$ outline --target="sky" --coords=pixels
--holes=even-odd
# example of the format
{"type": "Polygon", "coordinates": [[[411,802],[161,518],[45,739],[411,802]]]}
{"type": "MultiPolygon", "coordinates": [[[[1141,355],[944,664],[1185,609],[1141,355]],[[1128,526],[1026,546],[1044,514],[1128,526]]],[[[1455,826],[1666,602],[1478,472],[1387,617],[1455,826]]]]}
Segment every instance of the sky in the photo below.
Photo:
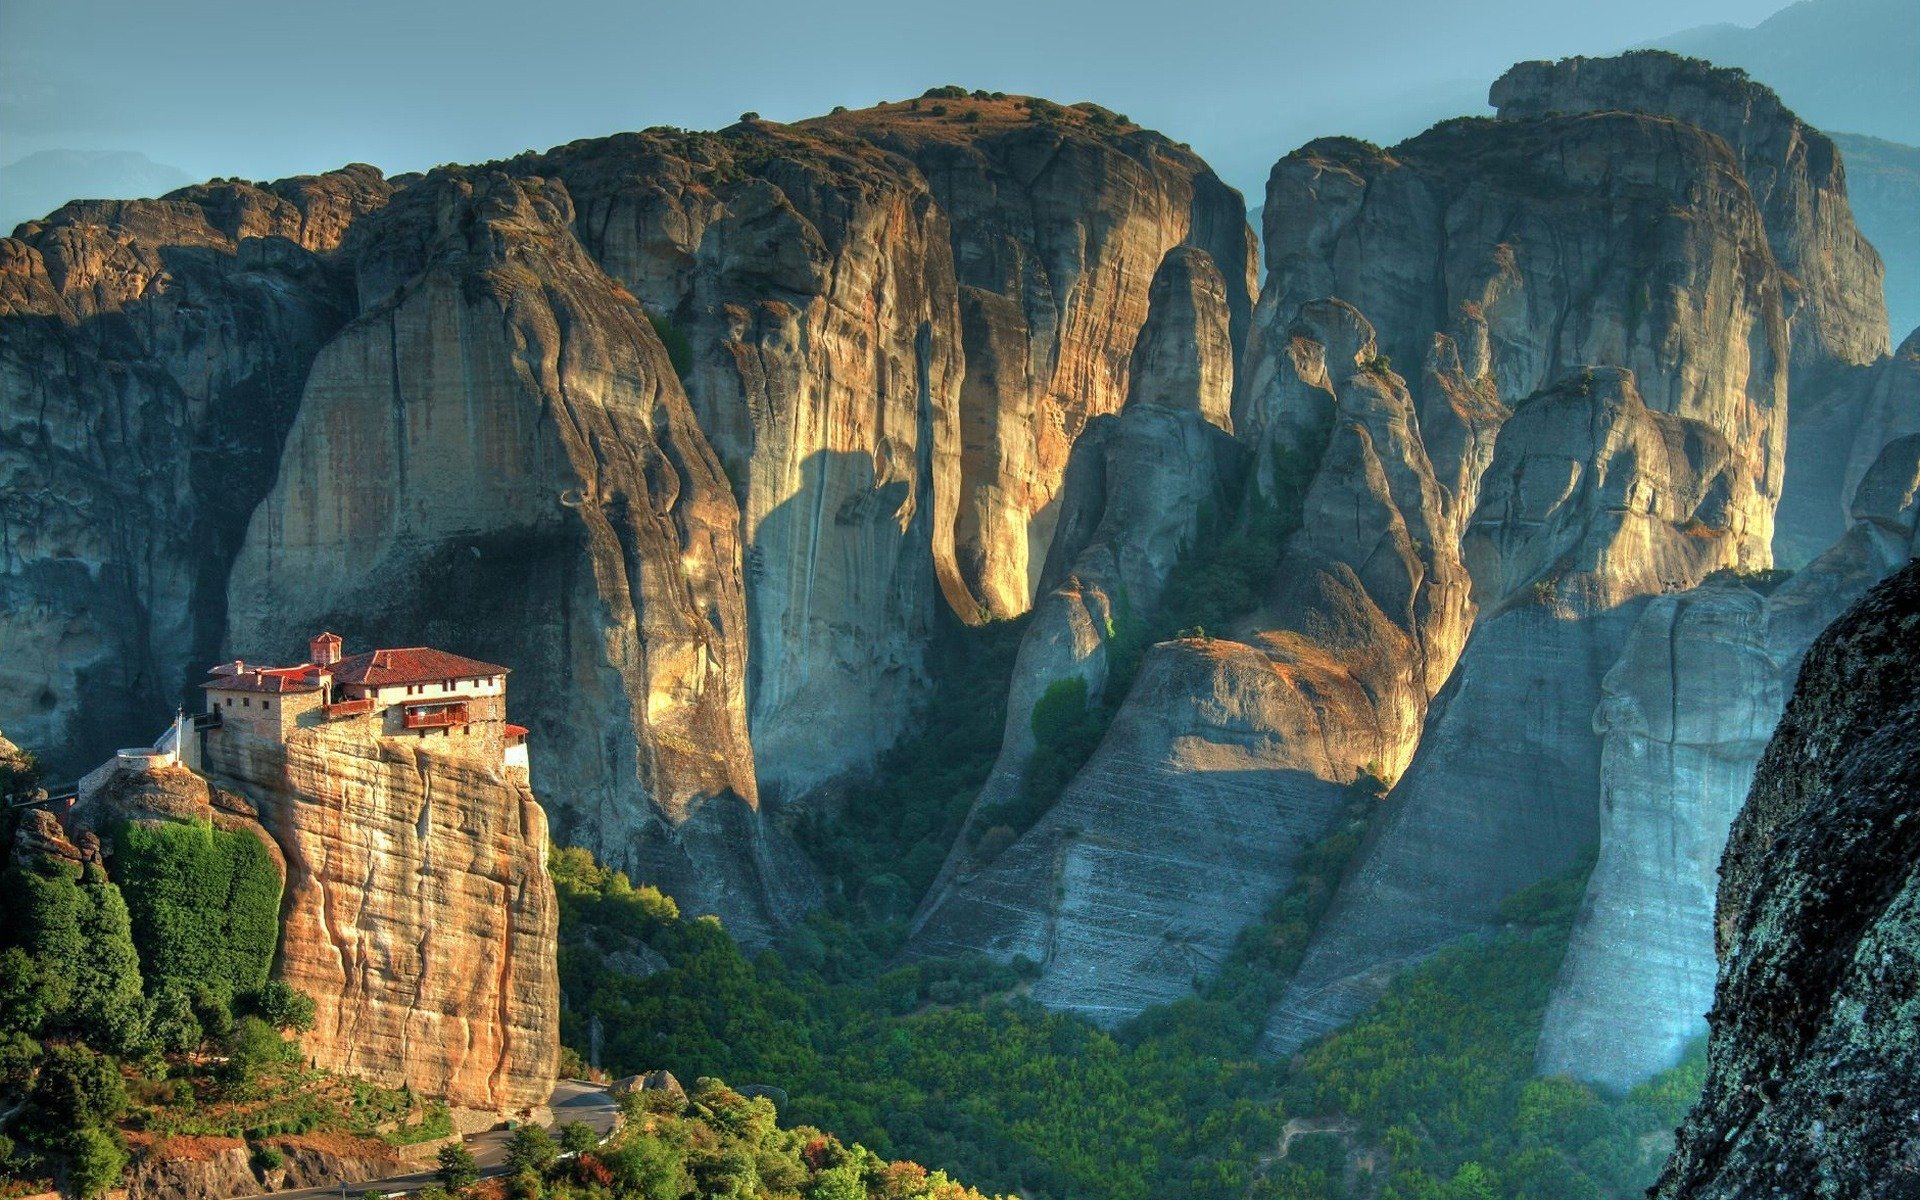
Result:
{"type": "Polygon", "coordinates": [[[778,121],[915,95],[941,83],[1099,102],[1191,145],[1256,202],[1271,162],[1313,136],[1343,132],[1389,142],[1484,99],[1485,85],[1513,60],[1612,51],[1705,23],[1757,24],[1784,0],[1472,0],[1192,0],[1170,5],[1131,0],[988,0],[940,5],[854,0],[621,3],[616,0],[308,0],[0,0],[0,165],[48,149],[132,150],[200,177],[276,178],[364,160],[391,172],[499,158],[580,138],[659,124],[718,129],[749,109],[778,121]]]}

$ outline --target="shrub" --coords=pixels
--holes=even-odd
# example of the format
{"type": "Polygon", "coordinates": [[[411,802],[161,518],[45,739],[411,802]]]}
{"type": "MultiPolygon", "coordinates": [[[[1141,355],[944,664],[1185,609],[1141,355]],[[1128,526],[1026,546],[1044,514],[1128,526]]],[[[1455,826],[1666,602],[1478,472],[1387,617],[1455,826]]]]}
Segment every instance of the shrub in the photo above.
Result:
{"type": "Polygon", "coordinates": [[[222,1071],[223,1079],[232,1086],[243,1087],[250,1084],[263,1070],[286,1060],[289,1047],[277,1030],[257,1016],[249,1015],[238,1020],[226,1043],[227,1060],[222,1071]]]}
{"type": "Polygon", "coordinates": [[[89,1126],[77,1129],[71,1136],[67,1152],[68,1192],[82,1200],[88,1200],[103,1194],[118,1183],[128,1161],[117,1134],[112,1130],[89,1126]]]}
{"type": "Polygon", "coordinates": [[[761,120],[760,114],[756,111],[749,110],[740,114],[740,122],[744,124],[750,124],[755,123],[761,120]]]}
{"type": "Polygon", "coordinates": [[[442,1185],[451,1191],[459,1192],[478,1180],[478,1170],[475,1158],[463,1143],[453,1143],[441,1148],[437,1158],[437,1176],[442,1185]]]}
{"type": "Polygon", "coordinates": [[[537,1125],[528,1124],[516,1129],[508,1142],[505,1152],[505,1161],[509,1171],[516,1173],[531,1172],[542,1175],[553,1166],[559,1154],[559,1148],[547,1130],[537,1125]]]}
{"type": "Polygon", "coordinates": [[[563,1152],[577,1155],[593,1150],[599,1143],[599,1135],[585,1122],[575,1120],[563,1123],[558,1128],[558,1143],[563,1152]]]}
{"type": "Polygon", "coordinates": [[[665,348],[671,365],[677,376],[684,381],[691,372],[693,361],[693,352],[690,340],[668,317],[648,312],[648,320],[665,348]]]}
{"type": "Polygon", "coordinates": [[[314,999],[281,980],[270,980],[250,1000],[255,1012],[275,1029],[296,1032],[306,1032],[313,1028],[316,1013],[314,999]]]}
{"type": "Polygon", "coordinates": [[[967,90],[957,85],[952,84],[931,88],[922,94],[922,98],[931,99],[959,99],[966,98],[968,94],[967,90]]]}
{"type": "Polygon", "coordinates": [[[252,993],[266,985],[279,937],[280,877],[265,846],[250,834],[217,830],[205,822],[128,823],[119,829],[117,858],[136,945],[149,985],[206,986],[231,998],[252,993]]]}
{"type": "Polygon", "coordinates": [[[284,1164],[284,1153],[278,1148],[272,1145],[261,1144],[254,1146],[249,1157],[249,1165],[256,1175],[262,1175],[280,1169],[284,1164]]]}

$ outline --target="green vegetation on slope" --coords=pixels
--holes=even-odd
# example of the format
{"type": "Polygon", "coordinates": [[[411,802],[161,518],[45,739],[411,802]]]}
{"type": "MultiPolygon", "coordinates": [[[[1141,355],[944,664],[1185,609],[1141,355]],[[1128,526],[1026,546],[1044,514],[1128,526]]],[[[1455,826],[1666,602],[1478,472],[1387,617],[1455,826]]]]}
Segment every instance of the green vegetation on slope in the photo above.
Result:
{"type": "Polygon", "coordinates": [[[1048,1013],[1019,995],[1017,971],[981,963],[930,962],[860,973],[852,959],[835,960],[836,979],[770,952],[749,959],[712,919],[683,920],[671,900],[569,849],[553,859],[562,915],[563,1039],[577,1048],[598,1016],[606,1067],[621,1073],[658,1068],[777,1085],[791,1094],[785,1116],[945,1170],[984,1188],[1050,1198],[1242,1197],[1455,1200],[1476,1197],[1627,1197],[1648,1181],[1665,1134],[1700,1086],[1697,1061],[1624,1098],[1566,1080],[1533,1080],[1532,1057],[1548,990],[1563,954],[1585,868],[1514,898],[1498,938],[1463,943],[1406,976],[1364,1019],[1287,1065],[1260,1058],[1254,1050],[1268,1010],[1365,832],[1379,785],[1353,788],[1340,828],[1305,856],[1298,880],[1242,938],[1219,976],[1196,995],[1107,1033],[1076,1017],[1048,1013]],[[669,965],[643,979],[609,970],[607,952],[647,949],[669,965]],[[1291,1117],[1317,1129],[1279,1148],[1291,1117]]]}
{"type": "MultiPolygon", "coordinates": [[[[848,1145],[822,1130],[805,1126],[783,1127],[770,1100],[745,1096],[712,1078],[701,1078],[684,1096],[666,1091],[632,1092],[621,1098],[626,1124],[602,1146],[585,1126],[562,1125],[557,1139],[535,1125],[517,1130],[507,1148],[509,1196],[531,1200],[681,1200],[691,1196],[733,1200],[981,1200],[980,1193],[910,1162],[889,1162],[858,1144],[848,1145]]],[[[470,1162],[449,1154],[442,1161],[443,1180],[457,1186],[471,1178],[470,1162]]],[[[442,1200],[445,1193],[437,1188],[422,1200],[442,1200]]]]}
{"type": "Polygon", "coordinates": [[[258,839],[245,833],[220,831],[205,822],[128,823],[116,833],[116,859],[149,990],[210,988],[229,999],[255,993],[266,984],[279,938],[280,879],[268,850],[258,839]]]}
{"type": "Polygon", "coordinates": [[[116,1184],[127,1162],[121,1129],[260,1137],[293,1132],[336,1131],[404,1140],[447,1132],[449,1116],[406,1095],[302,1069],[284,1032],[311,1026],[314,1002],[283,983],[265,979],[278,941],[279,880],[265,849],[250,836],[221,833],[201,824],[130,827],[116,838],[118,883],[98,863],[80,864],[54,857],[7,865],[0,882],[0,1043],[0,1179],[32,1182],[60,1178],[71,1195],[92,1197],[116,1184]]]}

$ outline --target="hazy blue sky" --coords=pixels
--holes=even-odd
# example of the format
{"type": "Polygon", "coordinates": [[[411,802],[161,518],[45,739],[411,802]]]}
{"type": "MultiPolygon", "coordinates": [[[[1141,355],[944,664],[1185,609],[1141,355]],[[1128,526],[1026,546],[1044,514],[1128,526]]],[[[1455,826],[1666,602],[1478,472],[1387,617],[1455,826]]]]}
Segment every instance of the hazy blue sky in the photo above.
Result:
{"type": "Polygon", "coordinates": [[[778,120],[910,95],[942,83],[1098,101],[1194,145],[1234,184],[1257,192],[1273,159],[1314,134],[1344,132],[1393,139],[1464,103],[1514,59],[1614,50],[1705,22],[1757,23],[1783,0],[1609,0],[1605,3],[1223,0],[1148,5],[1137,0],[991,0],[935,6],[848,0],[825,3],[618,3],[614,0],[468,1],[338,0],[290,4],[266,0],[0,0],[0,164],[49,148],[135,150],[202,176],[276,177],[362,160],[392,171],[493,158],[582,137],[657,124],[718,128],[749,108],[778,120]]]}

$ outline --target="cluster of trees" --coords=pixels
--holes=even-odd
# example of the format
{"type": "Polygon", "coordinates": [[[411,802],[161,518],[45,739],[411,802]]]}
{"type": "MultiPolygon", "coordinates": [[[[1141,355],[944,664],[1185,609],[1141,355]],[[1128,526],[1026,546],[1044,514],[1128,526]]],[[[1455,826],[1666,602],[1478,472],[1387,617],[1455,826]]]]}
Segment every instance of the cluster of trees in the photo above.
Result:
{"type": "MultiPolygon", "coordinates": [[[[679,1200],[692,1196],[729,1200],[983,1200],[979,1193],[912,1162],[890,1161],[811,1126],[782,1127],[773,1104],[763,1097],[749,1097],[712,1078],[701,1078],[690,1091],[635,1091],[620,1098],[626,1119],[620,1131],[603,1144],[592,1130],[578,1122],[560,1126],[555,1136],[534,1125],[518,1129],[507,1147],[508,1195],[514,1200],[679,1200]]],[[[440,1184],[422,1193],[422,1200],[444,1200],[470,1186],[476,1177],[472,1155],[456,1145],[440,1155],[440,1184]]]]}
{"type": "MultiPolygon", "coordinates": [[[[1585,868],[1515,899],[1501,938],[1463,944],[1404,977],[1374,1012],[1289,1065],[1255,1053],[1263,1022],[1380,803],[1380,782],[1362,780],[1333,834],[1306,853],[1298,880],[1241,939],[1222,972],[1193,995],[1109,1033],[1073,1016],[1050,1013],[1020,996],[1021,971],[978,962],[898,965],[850,954],[805,966],[792,943],[749,958],[712,918],[684,919],[669,899],[569,850],[554,857],[562,914],[563,1038],[584,1047],[588,1021],[600,1018],[605,1066],[622,1073],[658,1068],[776,1084],[791,1095],[786,1116],[945,1171],[984,1189],[1061,1200],[1077,1197],[1452,1200],[1628,1197],[1650,1180],[1660,1141],[1699,1089],[1697,1061],[1623,1098],[1566,1079],[1534,1080],[1531,1061],[1548,989],[1562,955],[1585,868]],[[643,945],[670,965],[642,980],[606,969],[604,949],[643,945]],[[1292,1139],[1286,1157],[1274,1160],[1288,1118],[1305,1118],[1329,1131],[1292,1139]]],[[[860,929],[824,933],[806,930],[828,947],[860,943],[860,929]]]]}
{"type": "Polygon", "coordinates": [[[280,882],[263,848],[251,838],[183,824],[124,830],[116,838],[123,888],[98,864],[52,857],[10,865],[0,877],[0,908],[9,918],[0,929],[0,1111],[18,1110],[0,1133],[0,1172],[29,1178],[62,1177],[72,1194],[91,1197],[116,1181],[126,1161],[116,1123],[130,1110],[127,1080],[159,1081],[202,1051],[217,1061],[207,1068],[229,1089],[245,1089],[264,1067],[284,1060],[291,1049],[281,1032],[311,1026],[313,1001],[267,974],[277,942],[280,882]]]}

